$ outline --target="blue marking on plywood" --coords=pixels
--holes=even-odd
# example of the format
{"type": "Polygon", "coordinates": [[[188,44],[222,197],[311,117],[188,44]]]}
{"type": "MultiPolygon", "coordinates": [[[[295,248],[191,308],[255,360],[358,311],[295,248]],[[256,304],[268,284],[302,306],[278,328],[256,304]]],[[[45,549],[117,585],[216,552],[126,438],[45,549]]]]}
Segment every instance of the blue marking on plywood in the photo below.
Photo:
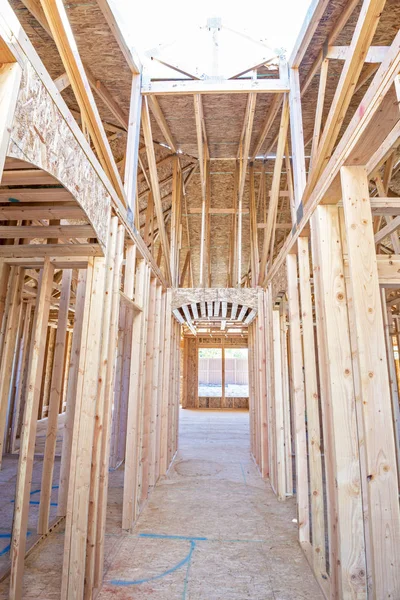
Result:
{"type": "MultiPolygon", "coordinates": [[[[179,562],[177,564],[158,575],[136,580],[111,580],[111,585],[126,586],[137,585],[161,579],[170,574],[178,570],[187,564],[189,565],[196,545],[195,541],[191,540],[190,545],[190,549],[186,557],[179,562]]],[[[175,539],[180,536],[158,536],[154,535],[155,538],[171,539],[175,539]]],[[[138,536],[141,537],[154,537],[147,534],[147,536],[138,536]]],[[[185,590],[187,584],[186,580],[185,578],[185,590]]],[[[184,598],[186,594],[184,589],[184,598]]],[[[186,575],[188,575],[188,569],[186,575]]]]}
{"type": "MultiPolygon", "coordinates": [[[[30,492],[30,496],[37,494],[38,494],[42,491],[41,490],[40,488],[37,489],[30,492]]],[[[40,501],[30,500],[29,504],[32,505],[39,505],[40,503],[40,501]]],[[[50,506],[58,506],[58,503],[56,502],[50,502],[50,506]]],[[[54,485],[53,484],[52,489],[59,489],[59,485],[54,485]]],[[[12,501],[11,499],[11,503],[13,503],[15,502],[14,498],[12,501]]]]}
{"type": "Polygon", "coordinates": [[[163,539],[184,540],[189,541],[206,541],[209,539],[205,537],[182,536],[178,535],[157,534],[147,533],[141,533],[137,536],[140,537],[144,538],[163,539]]]}
{"type": "MultiPolygon", "coordinates": [[[[6,554],[10,551],[11,544],[9,542],[0,552],[0,557],[4,556],[6,554]]],[[[11,533],[5,533],[7,534],[2,533],[4,534],[0,534],[0,539],[6,539],[11,540],[11,533]]],[[[27,533],[27,537],[29,537],[31,534],[32,533],[28,531],[27,533]]]]}

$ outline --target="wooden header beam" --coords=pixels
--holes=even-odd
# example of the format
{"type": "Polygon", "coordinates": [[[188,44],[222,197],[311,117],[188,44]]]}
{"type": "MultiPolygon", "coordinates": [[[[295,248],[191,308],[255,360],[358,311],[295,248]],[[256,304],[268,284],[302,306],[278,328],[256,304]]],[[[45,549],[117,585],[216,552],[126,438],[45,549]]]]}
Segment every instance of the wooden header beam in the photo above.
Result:
{"type": "Polygon", "coordinates": [[[217,83],[213,80],[205,81],[187,80],[189,81],[144,81],[142,87],[142,94],[147,95],[177,95],[214,94],[231,94],[242,93],[246,94],[255,93],[284,93],[288,91],[288,87],[287,82],[280,79],[260,80],[225,80],[217,83]]]}

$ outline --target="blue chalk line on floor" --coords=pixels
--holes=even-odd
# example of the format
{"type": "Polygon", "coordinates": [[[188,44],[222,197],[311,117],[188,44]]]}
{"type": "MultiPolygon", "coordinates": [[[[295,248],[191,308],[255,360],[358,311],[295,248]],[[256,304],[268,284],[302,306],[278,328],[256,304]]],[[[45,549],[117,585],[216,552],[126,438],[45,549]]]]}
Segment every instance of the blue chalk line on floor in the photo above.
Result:
{"type": "Polygon", "coordinates": [[[137,538],[158,539],[190,541],[190,548],[188,554],[180,561],[177,564],[158,575],[136,580],[122,580],[116,579],[108,581],[111,585],[120,586],[130,586],[143,584],[162,579],[167,576],[186,566],[186,572],[184,582],[184,587],[182,596],[182,600],[186,600],[186,596],[192,557],[194,551],[196,547],[196,542],[202,542],[204,541],[213,542],[246,543],[265,543],[265,540],[237,539],[226,540],[212,539],[205,537],[185,536],[148,533],[139,533],[137,538]]]}
{"type": "MultiPolygon", "coordinates": [[[[9,542],[0,552],[0,557],[4,556],[6,554],[10,551],[11,544],[9,542]]],[[[11,533],[4,533],[0,534],[0,539],[7,539],[11,540],[11,533]]],[[[32,534],[28,530],[27,534],[27,538],[32,534]]]]}
{"type": "Polygon", "coordinates": [[[124,586],[138,585],[161,579],[187,565],[182,600],[185,600],[187,584],[191,560],[197,541],[207,541],[207,538],[193,537],[159,534],[148,534],[144,533],[137,536],[143,538],[179,540],[190,541],[190,548],[188,554],[179,562],[177,564],[158,575],[147,578],[135,580],[110,580],[111,585],[124,586]]]}
{"type": "MultiPolygon", "coordinates": [[[[41,489],[39,488],[35,490],[30,492],[30,496],[37,494],[41,492],[41,489]]],[[[30,500],[29,504],[32,505],[38,505],[41,503],[38,501],[30,500]]],[[[56,502],[50,502],[50,506],[58,506],[58,503],[56,502]]],[[[53,484],[52,489],[59,489],[59,485],[54,485],[53,484]]],[[[14,499],[9,502],[14,503],[15,501],[14,499]]]]}

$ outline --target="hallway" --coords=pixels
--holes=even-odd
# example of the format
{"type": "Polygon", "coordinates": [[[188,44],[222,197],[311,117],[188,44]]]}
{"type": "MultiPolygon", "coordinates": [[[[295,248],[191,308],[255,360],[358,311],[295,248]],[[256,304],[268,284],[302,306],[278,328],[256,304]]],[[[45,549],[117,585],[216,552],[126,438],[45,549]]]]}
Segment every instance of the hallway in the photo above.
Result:
{"type": "Polygon", "coordinates": [[[295,516],[295,502],[291,498],[285,503],[278,502],[267,482],[262,481],[249,454],[248,413],[243,411],[197,411],[181,410],[179,451],[165,479],[158,484],[140,518],[133,535],[122,535],[107,557],[103,588],[98,600],[118,599],[189,600],[241,600],[249,598],[253,600],[319,600],[322,596],[297,541],[297,527],[292,521],[295,516]]]}

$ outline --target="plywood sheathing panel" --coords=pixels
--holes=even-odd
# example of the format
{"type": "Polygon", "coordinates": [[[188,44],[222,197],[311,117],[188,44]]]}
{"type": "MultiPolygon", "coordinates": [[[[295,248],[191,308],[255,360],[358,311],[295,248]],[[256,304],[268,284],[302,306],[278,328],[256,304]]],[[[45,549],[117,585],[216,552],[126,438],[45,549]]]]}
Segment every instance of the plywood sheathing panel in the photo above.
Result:
{"type": "Polygon", "coordinates": [[[106,216],[110,210],[111,199],[99,177],[36,73],[28,62],[24,73],[15,113],[8,152],[9,156],[26,161],[53,175],[74,197],[85,212],[97,235],[99,242],[105,247],[108,233],[108,220],[106,216]]]}
{"type": "Polygon", "coordinates": [[[288,279],[287,278],[286,264],[284,263],[279,270],[274,278],[272,282],[272,292],[271,296],[272,302],[275,302],[284,295],[287,291],[288,284],[287,283],[288,279]]]}

